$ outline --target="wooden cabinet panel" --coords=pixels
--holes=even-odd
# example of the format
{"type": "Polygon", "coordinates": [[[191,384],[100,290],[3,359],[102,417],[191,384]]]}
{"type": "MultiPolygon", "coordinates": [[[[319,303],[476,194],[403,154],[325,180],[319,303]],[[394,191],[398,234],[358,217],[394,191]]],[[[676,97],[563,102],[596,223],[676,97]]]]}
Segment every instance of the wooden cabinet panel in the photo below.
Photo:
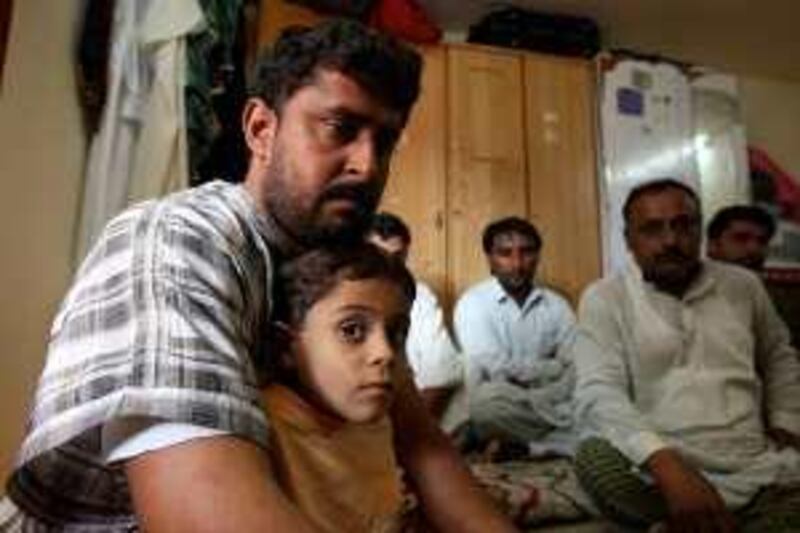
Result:
{"type": "Polygon", "coordinates": [[[448,50],[448,256],[447,270],[450,299],[455,298],[469,285],[488,275],[486,262],[481,246],[481,235],[486,224],[497,218],[508,215],[525,215],[527,199],[523,130],[522,64],[520,56],[495,53],[478,49],[453,47],[448,50]]]}
{"type": "Polygon", "coordinates": [[[524,62],[527,156],[529,183],[529,216],[542,233],[544,245],[539,277],[549,284],[560,290],[576,304],[583,287],[601,275],[601,262],[598,193],[596,166],[594,110],[594,77],[591,63],[587,61],[531,54],[526,56],[524,62]]]}
{"type": "Polygon", "coordinates": [[[399,215],[410,227],[412,234],[412,242],[409,264],[414,274],[432,285],[438,294],[443,294],[445,287],[447,249],[446,244],[446,207],[447,185],[446,156],[446,68],[446,53],[443,47],[421,48],[425,61],[422,82],[422,91],[395,153],[381,208],[399,215]]]}

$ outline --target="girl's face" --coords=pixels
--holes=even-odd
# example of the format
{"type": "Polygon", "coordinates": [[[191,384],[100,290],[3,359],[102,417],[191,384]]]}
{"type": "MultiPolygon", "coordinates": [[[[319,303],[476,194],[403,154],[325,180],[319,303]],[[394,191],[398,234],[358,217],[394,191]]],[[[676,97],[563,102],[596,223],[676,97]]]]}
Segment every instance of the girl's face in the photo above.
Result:
{"type": "Polygon", "coordinates": [[[353,281],[343,280],[328,294],[311,307],[294,339],[292,349],[299,381],[308,400],[330,413],[349,422],[364,423],[376,421],[386,413],[391,403],[395,384],[397,359],[403,357],[405,340],[409,322],[408,316],[410,304],[397,284],[383,279],[366,279],[353,281]]]}

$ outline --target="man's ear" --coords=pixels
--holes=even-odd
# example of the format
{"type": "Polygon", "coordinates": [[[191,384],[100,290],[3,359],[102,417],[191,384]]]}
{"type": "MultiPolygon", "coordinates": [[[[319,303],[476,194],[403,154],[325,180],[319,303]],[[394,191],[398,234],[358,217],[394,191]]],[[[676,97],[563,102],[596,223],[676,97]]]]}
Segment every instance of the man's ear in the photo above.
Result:
{"type": "Polygon", "coordinates": [[[260,159],[265,160],[271,152],[272,145],[278,125],[278,117],[274,110],[267,105],[262,98],[252,97],[246,102],[242,116],[242,126],[245,140],[253,156],[260,159]]]}

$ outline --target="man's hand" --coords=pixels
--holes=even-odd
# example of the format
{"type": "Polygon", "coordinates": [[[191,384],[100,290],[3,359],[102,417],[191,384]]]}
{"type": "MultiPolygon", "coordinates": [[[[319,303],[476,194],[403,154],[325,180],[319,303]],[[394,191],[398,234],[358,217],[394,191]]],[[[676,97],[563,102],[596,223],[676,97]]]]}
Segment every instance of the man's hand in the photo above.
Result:
{"type": "Polygon", "coordinates": [[[440,421],[448,406],[455,389],[454,387],[430,387],[419,390],[425,406],[436,421],[440,421]]]}
{"type": "Polygon", "coordinates": [[[776,443],[779,449],[782,449],[786,447],[791,447],[800,452],[800,436],[789,431],[778,427],[767,429],[767,436],[776,443]]]}
{"type": "Polygon", "coordinates": [[[647,460],[646,464],[667,504],[669,515],[668,525],[670,532],[691,533],[731,533],[736,531],[735,520],[716,490],[702,475],[689,465],[674,450],[664,449],[656,452],[647,460]]]}

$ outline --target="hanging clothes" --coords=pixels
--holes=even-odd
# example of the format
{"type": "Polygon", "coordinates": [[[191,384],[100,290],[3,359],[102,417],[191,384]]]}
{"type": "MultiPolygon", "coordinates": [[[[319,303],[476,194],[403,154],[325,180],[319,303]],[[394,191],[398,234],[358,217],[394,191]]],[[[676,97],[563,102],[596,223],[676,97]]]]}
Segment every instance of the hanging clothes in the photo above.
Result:
{"type": "Polygon", "coordinates": [[[246,99],[245,62],[246,48],[244,10],[244,0],[200,0],[207,23],[203,31],[190,36],[187,42],[187,83],[185,91],[190,183],[196,185],[215,179],[240,182],[246,172],[247,162],[247,151],[240,125],[241,113],[246,99]]]}
{"type": "Polygon", "coordinates": [[[107,96],[98,132],[92,139],[87,162],[81,211],[76,232],[73,259],[80,261],[94,239],[109,219],[126,206],[136,201],[161,195],[188,185],[187,154],[183,113],[187,36],[204,28],[204,16],[196,0],[118,0],[114,10],[107,96]]]}
{"type": "Polygon", "coordinates": [[[152,76],[151,84],[142,114],[142,128],[132,171],[128,197],[130,202],[159,196],[188,186],[189,182],[187,141],[186,136],[184,91],[186,84],[186,42],[189,35],[203,30],[206,21],[197,0],[151,0],[151,8],[148,12],[141,30],[141,47],[147,54],[152,76]]]}
{"type": "Polygon", "coordinates": [[[115,0],[87,0],[83,9],[83,18],[77,50],[77,67],[76,78],[79,102],[81,107],[84,130],[88,135],[94,135],[98,130],[107,92],[107,66],[109,62],[109,55],[115,0]]]}

